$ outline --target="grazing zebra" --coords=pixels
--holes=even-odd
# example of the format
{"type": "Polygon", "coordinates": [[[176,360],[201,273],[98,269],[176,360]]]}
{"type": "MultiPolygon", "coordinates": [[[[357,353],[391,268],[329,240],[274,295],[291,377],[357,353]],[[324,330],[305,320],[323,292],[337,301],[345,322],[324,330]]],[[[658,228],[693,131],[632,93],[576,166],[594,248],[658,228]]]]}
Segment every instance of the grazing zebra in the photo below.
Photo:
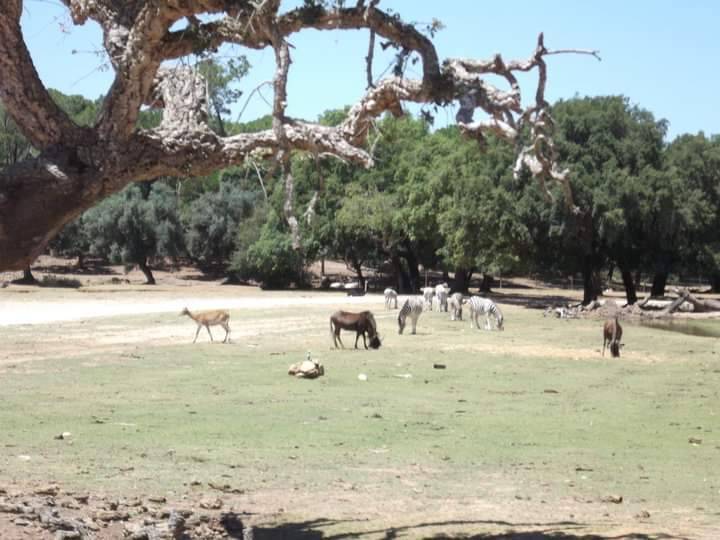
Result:
{"type": "Polygon", "coordinates": [[[456,292],[450,296],[448,302],[450,314],[450,320],[453,321],[458,320],[462,320],[462,306],[465,301],[463,297],[462,293],[456,292]]]}
{"type": "Polygon", "coordinates": [[[486,322],[485,329],[489,330],[491,329],[490,320],[491,315],[495,317],[497,330],[503,330],[503,315],[499,308],[492,300],[473,295],[468,301],[470,308],[470,320],[471,328],[474,326],[480,329],[480,325],[478,323],[478,317],[483,314],[486,316],[486,322]]]}
{"type": "Polygon", "coordinates": [[[397,293],[393,288],[387,288],[384,290],[385,306],[386,309],[397,309],[398,306],[397,293]],[[390,306],[394,303],[394,307],[390,306]]]}
{"type": "Polygon", "coordinates": [[[421,289],[424,301],[424,307],[431,311],[432,311],[433,297],[435,293],[435,289],[432,287],[425,287],[421,289]]]}
{"type": "Polygon", "coordinates": [[[424,298],[420,296],[414,296],[406,299],[401,308],[398,316],[399,334],[402,334],[405,327],[407,315],[410,315],[412,326],[412,334],[416,334],[416,327],[417,321],[424,309],[424,298]]]}
{"type": "Polygon", "coordinates": [[[445,283],[435,286],[435,295],[437,299],[438,306],[438,310],[448,312],[448,297],[449,289],[445,283]]]}

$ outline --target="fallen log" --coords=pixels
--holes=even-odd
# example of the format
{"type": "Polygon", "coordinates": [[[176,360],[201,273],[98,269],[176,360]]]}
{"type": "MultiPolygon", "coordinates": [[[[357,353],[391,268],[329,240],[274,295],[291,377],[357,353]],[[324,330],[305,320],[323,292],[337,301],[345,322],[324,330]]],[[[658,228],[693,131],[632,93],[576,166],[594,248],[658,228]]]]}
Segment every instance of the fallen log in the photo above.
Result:
{"type": "Polygon", "coordinates": [[[685,301],[691,304],[694,308],[694,312],[709,312],[720,311],[720,301],[711,299],[701,299],[697,298],[687,289],[676,289],[673,290],[685,301]]]}

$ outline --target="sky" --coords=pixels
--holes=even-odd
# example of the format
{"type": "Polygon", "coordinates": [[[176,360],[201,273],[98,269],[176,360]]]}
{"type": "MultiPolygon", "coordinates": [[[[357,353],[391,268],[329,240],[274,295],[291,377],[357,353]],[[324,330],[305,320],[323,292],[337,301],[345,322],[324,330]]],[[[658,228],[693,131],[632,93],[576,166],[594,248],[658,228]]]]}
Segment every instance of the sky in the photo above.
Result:
{"type": "MultiPolygon", "coordinates": [[[[621,95],[669,123],[668,140],[684,133],[720,134],[720,109],[717,102],[720,86],[720,3],[714,0],[594,0],[516,0],[512,2],[491,2],[484,0],[383,0],[379,7],[400,13],[405,21],[427,23],[436,17],[446,26],[434,39],[440,58],[489,58],[498,52],[507,60],[528,58],[535,48],[538,32],[544,32],[547,49],[580,48],[598,50],[602,61],[583,55],[563,55],[548,57],[547,99],[551,101],[578,96],[621,95]]],[[[48,87],[94,99],[106,93],[114,77],[102,51],[101,29],[93,22],[74,27],[64,7],[56,0],[26,0],[22,22],[25,39],[41,78],[48,87]]],[[[364,58],[367,53],[368,32],[307,31],[291,36],[292,63],[288,84],[288,115],[314,121],[323,111],[353,104],[363,95],[366,84],[364,58]]],[[[231,120],[249,121],[270,112],[271,91],[263,82],[272,80],[274,69],[273,50],[249,51],[236,47],[223,47],[219,53],[224,56],[246,54],[253,69],[240,85],[245,93],[232,108],[231,120]]],[[[533,99],[537,75],[520,78],[524,97],[533,99]]],[[[379,78],[392,59],[377,52],[373,75],[379,78]]],[[[438,112],[436,122],[441,126],[454,122],[454,109],[438,112]]],[[[409,67],[408,75],[420,77],[420,66],[409,67]]],[[[283,2],[283,10],[291,7],[298,0],[283,2]]]]}

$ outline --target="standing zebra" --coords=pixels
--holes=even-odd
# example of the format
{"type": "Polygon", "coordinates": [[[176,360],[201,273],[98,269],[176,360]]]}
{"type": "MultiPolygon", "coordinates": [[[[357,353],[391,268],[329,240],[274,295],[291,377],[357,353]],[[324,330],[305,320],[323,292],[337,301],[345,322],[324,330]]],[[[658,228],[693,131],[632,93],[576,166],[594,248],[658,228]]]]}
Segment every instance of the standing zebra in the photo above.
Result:
{"type": "Polygon", "coordinates": [[[449,298],[448,302],[450,314],[450,320],[453,321],[458,320],[462,320],[462,306],[465,301],[463,297],[462,293],[457,292],[452,294],[449,298]]]}
{"type": "Polygon", "coordinates": [[[424,307],[432,311],[433,297],[435,293],[435,289],[432,287],[425,287],[421,289],[424,301],[424,307]]]}
{"type": "Polygon", "coordinates": [[[397,293],[393,288],[387,288],[384,290],[385,306],[386,309],[397,309],[398,306],[397,293]],[[394,303],[394,307],[390,306],[394,303]]]}
{"type": "Polygon", "coordinates": [[[437,299],[438,306],[438,310],[448,312],[448,297],[449,289],[445,283],[435,286],[435,295],[437,299]]]}
{"type": "Polygon", "coordinates": [[[485,329],[489,330],[491,329],[490,318],[491,315],[495,317],[497,330],[503,330],[503,315],[499,308],[492,300],[473,295],[468,301],[470,308],[470,319],[471,329],[474,326],[480,329],[480,325],[478,323],[478,317],[483,314],[486,316],[486,322],[485,329]]]}
{"type": "Polygon", "coordinates": [[[424,309],[424,298],[421,296],[414,296],[406,299],[401,308],[398,316],[399,334],[402,334],[405,327],[407,315],[410,315],[412,326],[412,334],[416,334],[416,327],[417,321],[424,309]]]}

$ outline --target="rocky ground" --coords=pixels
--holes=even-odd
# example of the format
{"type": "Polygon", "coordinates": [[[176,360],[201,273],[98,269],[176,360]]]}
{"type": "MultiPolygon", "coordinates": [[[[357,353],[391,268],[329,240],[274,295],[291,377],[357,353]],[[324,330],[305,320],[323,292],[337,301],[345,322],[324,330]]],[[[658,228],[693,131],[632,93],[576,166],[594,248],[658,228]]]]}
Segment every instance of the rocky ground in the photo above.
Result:
{"type": "Polygon", "coordinates": [[[220,498],[172,504],[163,497],[152,498],[119,499],[95,496],[84,493],[65,491],[53,484],[36,489],[32,492],[15,492],[0,487],[0,532],[3,540],[26,539],[78,540],[124,538],[130,540],[197,539],[254,538],[253,529],[242,522],[247,517],[225,506],[220,498]]]}

